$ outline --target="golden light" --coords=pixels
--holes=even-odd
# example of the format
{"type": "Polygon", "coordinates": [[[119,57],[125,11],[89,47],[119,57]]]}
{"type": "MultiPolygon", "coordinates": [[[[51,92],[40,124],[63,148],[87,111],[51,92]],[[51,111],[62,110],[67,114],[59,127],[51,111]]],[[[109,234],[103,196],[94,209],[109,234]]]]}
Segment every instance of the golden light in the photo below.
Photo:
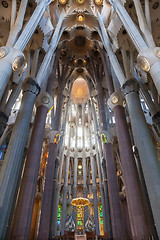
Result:
{"type": "Polygon", "coordinates": [[[85,101],[89,99],[89,93],[87,83],[83,78],[77,78],[74,82],[72,89],[71,98],[75,100],[73,101],[79,102],[77,103],[82,103],[80,102],[85,101]]]}
{"type": "Polygon", "coordinates": [[[117,104],[119,101],[119,100],[118,96],[114,95],[111,100],[111,101],[113,104],[117,104]]]}
{"type": "Polygon", "coordinates": [[[78,198],[76,198],[72,200],[71,204],[72,206],[81,207],[89,206],[90,202],[89,203],[89,199],[80,197],[78,198]]]}
{"type": "Polygon", "coordinates": [[[77,16],[77,20],[80,22],[83,22],[85,20],[85,16],[81,13],[80,12],[77,16]]]}
{"type": "Polygon", "coordinates": [[[63,5],[67,3],[67,0],[59,0],[59,3],[63,5]]]}
{"type": "Polygon", "coordinates": [[[97,6],[102,5],[103,1],[104,0],[95,0],[95,3],[97,6]]]}
{"type": "Polygon", "coordinates": [[[148,59],[143,56],[138,56],[137,58],[137,62],[141,69],[147,72],[151,71],[150,70],[150,65],[148,59]]]}
{"type": "Polygon", "coordinates": [[[54,105],[51,105],[53,106],[49,109],[48,113],[53,109],[54,105]]]}
{"type": "Polygon", "coordinates": [[[60,134],[56,134],[54,138],[54,143],[57,144],[59,143],[60,139],[60,134]]]}
{"type": "Polygon", "coordinates": [[[76,2],[80,5],[81,5],[86,1],[84,0],[76,0],[76,2]]]}
{"type": "Polygon", "coordinates": [[[78,169],[82,169],[82,165],[78,165],[78,169]]]}

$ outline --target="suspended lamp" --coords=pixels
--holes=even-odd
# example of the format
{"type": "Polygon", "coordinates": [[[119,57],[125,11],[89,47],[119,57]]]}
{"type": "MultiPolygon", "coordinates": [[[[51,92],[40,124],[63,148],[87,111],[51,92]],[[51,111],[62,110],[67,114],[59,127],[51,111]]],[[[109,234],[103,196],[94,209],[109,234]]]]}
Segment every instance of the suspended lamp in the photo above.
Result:
{"type": "Polygon", "coordinates": [[[81,13],[80,12],[77,16],[77,20],[80,22],[83,22],[85,20],[85,16],[81,13]]]}

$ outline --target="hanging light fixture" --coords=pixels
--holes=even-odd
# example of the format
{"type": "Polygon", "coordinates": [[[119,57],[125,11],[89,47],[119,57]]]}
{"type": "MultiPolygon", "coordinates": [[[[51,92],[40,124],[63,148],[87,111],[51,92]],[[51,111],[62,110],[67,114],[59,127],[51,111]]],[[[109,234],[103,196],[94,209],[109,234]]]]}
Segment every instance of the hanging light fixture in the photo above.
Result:
{"type": "Polygon", "coordinates": [[[85,16],[81,13],[80,12],[77,16],[77,20],[80,22],[83,22],[85,20],[85,16]]]}

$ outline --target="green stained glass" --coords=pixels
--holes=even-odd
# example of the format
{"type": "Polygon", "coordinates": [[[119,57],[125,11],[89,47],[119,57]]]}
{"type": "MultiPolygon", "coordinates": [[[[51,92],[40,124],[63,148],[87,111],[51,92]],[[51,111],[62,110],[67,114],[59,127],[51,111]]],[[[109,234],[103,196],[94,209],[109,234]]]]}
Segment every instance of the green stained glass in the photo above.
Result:
{"type": "Polygon", "coordinates": [[[100,205],[99,208],[99,214],[100,220],[100,224],[103,224],[103,216],[102,205],[100,205]]]}
{"type": "Polygon", "coordinates": [[[58,211],[57,220],[60,221],[61,215],[61,206],[59,204],[58,209],[58,211]]]}

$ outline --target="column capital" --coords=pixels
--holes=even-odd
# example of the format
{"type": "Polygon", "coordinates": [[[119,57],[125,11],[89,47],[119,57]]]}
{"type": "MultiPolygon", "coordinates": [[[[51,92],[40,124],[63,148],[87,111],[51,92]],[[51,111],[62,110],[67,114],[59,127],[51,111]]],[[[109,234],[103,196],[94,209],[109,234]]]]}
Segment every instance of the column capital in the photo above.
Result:
{"type": "Polygon", "coordinates": [[[160,48],[158,47],[154,47],[156,48],[146,48],[141,51],[138,55],[137,58],[137,62],[141,69],[145,71],[145,72],[149,72],[151,68],[151,66],[155,63],[160,60],[160,48]]]}
{"type": "Polygon", "coordinates": [[[22,51],[19,50],[12,47],[10,48],[5,46],[1,46],[3,47],[0,47],[0,60],[4,61],[11,65],[13,71],[17,71],[21,69],[21,68],[24,64],[25,60],[25,57],[22,51]]]}
{"type": "Polygon", "coordinates": [[[121,92],[113,92],[107,102],[108,105],[113,112],[113,109],[114,107],[119,105],[123,107],[125,106],[125,100],[121,92]]]}
{"type": "Polygon", "coordinates": [[[48,92],[43,91],[42,90],[36,100],[36,107],[38,107],[42,105],[46,106],[48,109],[48,110],[51,109],[52,105],[53,107],[53,99],[48,92]]]}
{"type": "Polygon", "coordinates": [[[139,85],[138,81],[134,78],[132,78],[128,80],[122,85],[122,90],[125,96],[130,93],[132,92],[136,92],[139,93],[139,85]]]}
{"type": "Polygon", "coordinates": [[[61,132],[60,131],[56,131],[53,130],[49,131],[46,135],[48,145],[49,143],[53,143],[58,144],[60,140],[61,134],[61,132]]]}
{"type": "Polygon", "coordinates": [[[24,82],[22,87],[23,91],[23,93],[27,92],[31,92],[37,96],[40,92],[40,87],[36,81],[32,78],[28,77],[30,78],[26,78],[24,82]]]}
{"type": "Polygon", "coordinates": [[[99,135],[101,142],[101,143],[106,144],[107,143],[111,143],[112,142],[112,138],[111,134],[109,130],[104,130],[100,131],[99,135]]]}

